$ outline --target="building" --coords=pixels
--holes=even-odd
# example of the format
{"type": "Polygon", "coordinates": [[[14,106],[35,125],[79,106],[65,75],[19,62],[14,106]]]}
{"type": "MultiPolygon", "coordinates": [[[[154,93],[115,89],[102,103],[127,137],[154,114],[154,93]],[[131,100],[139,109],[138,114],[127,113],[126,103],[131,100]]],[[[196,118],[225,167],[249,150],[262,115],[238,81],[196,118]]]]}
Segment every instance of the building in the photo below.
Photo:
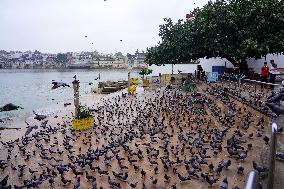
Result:
{"type": "Polygon", "coordinates": [[[122,55],[120,56],[116,55],[114,56],[110,55],[106,55],[104,56],[99,56],[93,59],[92,67],[95,68],[99,67],[102,68],[127,68],[127,57],[126,57],[122,55]]]}
{"type": "Polygon", "coordinates": [[[143,51],[140,53],[138,49],[137,50],[134,56],[131,55],[131,59],[132,58],[130,61],[132,66],[130,67],[134,68],[138,68],[138,69],[147,67],[147,64],[145,63],[146,53],[143,51]]]}

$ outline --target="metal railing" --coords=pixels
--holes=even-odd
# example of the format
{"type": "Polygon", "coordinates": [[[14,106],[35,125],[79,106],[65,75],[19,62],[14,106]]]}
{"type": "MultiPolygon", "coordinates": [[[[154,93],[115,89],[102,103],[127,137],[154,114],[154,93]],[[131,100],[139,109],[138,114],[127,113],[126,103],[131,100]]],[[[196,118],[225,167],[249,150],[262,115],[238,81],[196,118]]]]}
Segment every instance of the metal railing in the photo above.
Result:
{"type": "MultiPolygon", "coordinates": [[[[267,189],[273,189],[274,185],[274,177],[275,161],[276,143],[277,124],[276,123],[272,123],[271,130],[271,137],[269,159],[269,169],[268,174],[267,189]]],[[[249,172],[244,187],[244,189],[257,189],[259,188],[259,184],[258,181],[259,177],[257,172],[253,170],[254,171],[249,172]]]]}
{"type": "Polygon", "coordinates": [[[277,138],[276,137],[277,129],[277,125],[276,123],[272,123],[271,130],[271,136],[270,140],[271,140],[270,146],[269,167],[268,179],[267,188],[272,189],[273,189],[274,183],[274,177],[275,161],[275,156],[276,146],[276,142],[277,138]]]}
{"type": "MultiPolygon", "coordinates": [[[[275,161],[276,149],[276,145],[277,135],[276,137],[277,129],[277,124],[273,122],[271,126],[271,130],[269,158],[269,169],[268,174],[267,189],[273,189],[274,187],[274,179],[275,161]]],[[[236,84],[240,87],[242,83],[242,79],[245,82],[249,82],[254,83],[254,98],[256,98],[257,86],[257,84],[261,84],[273,86],[280,86],[280,84],[269,83],[267,82],[262,82],[257,80],[253,80],[241,78],[232,77],[224,75],[221,76],[224,81],[224,77],[227,77],[229,82],[233,82],[231,79],[235,80],[236,84]]],[[[244,189],[258,189],[259,187],[259,181],[258,183],[259,176],[257,172],[253,170],[254,171],[250,171],[247,177],[244,187],[244,189]]]]}
{"type": "Polygon", "coordinates": [[[248,174],[244,187],[244,189],[258,189],[258,173],[255,171],[250,171],[248,174]]]}

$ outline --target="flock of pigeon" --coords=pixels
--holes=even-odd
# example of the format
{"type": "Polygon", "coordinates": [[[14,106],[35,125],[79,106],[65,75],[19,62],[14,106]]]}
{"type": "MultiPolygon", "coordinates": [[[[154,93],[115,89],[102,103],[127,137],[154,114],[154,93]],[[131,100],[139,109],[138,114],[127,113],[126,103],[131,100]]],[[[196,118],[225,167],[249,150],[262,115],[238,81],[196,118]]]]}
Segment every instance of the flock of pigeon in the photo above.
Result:
{"type": "Polygon", "coordinates": [[[57,124],[51,124],[48,118],[37,119],[37,125],[27,124],[27,133],[17,140],[5,142],[1,141],[0,170],[0,188],[71,188],[75,189],[82,188],[104,189],[109,188],[135,188],[139,189],[154,188],[210,188],[231,189],[243,188],[245,174],[254,169],[264,176],[269,169],[260,163],[260,149],[269,143],[269,138],[265,134],[269,118],[229,97],[224,88],[204,84],[203,91],[199,89],[190,93],[184,93],[176,91],[149,91],[137,96],[118,96],[103,99],[100,103],[94,104],[92,109],[95,120],[95,127],[85,131],[76,132],[71,129],[71,118],[66,115],[65,120],[58,118],[57,124]]]}

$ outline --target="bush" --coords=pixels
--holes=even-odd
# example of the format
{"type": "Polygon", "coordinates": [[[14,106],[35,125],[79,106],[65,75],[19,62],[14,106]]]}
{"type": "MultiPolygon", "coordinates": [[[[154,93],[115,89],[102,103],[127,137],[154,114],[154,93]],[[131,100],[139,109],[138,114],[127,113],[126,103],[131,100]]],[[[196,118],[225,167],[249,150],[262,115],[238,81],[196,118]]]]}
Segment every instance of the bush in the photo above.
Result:
{"type": "Polygon", "coordinates": [[[89,117],[92,116],[91,113],[90,109],[86,106],[84,105],[79,105],[77,109],[77,114],[76,119],[84,119],[89,117]]]}

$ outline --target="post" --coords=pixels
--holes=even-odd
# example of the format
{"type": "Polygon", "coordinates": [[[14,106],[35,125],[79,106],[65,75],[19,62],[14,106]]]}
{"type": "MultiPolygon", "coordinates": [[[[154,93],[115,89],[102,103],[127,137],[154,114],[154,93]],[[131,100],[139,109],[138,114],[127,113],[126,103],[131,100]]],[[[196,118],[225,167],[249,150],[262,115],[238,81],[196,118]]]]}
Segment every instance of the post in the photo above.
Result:
{"type": "Polygon", "coordinates": [[[79,83],[80,83],[78,79],[77,81],[75,77],[75,80],[72,82],[74,91],[74,100],[75,112],[75,116],[76,118],[78,113],[77,110],[79,106],[79,86],[80,88],[79,83]]]}
{"type": "Polygon", "coordinates": [[[257,82],[254,82],[255,86],[254,93],[254,101],[256,98],[256,94],[257,86],[257,82]]]}
{"type": "Polygon", "coordinates": [[[229,90],[231,87],[231,76],[229,74],[228,79],[229,79],[228,86],[229,90]]]}
{"type": "Polygon", "coordinates": [[[128,95],[130,95],[130,80],[131,80],[130,76],[130,72],[128,72],[128,95]]]}
{"type": "Polygon", "coordinates": [[[257,189],[258,187],[258,173],[255,171],[250,171],[248,174],[244,187],[244,189],[257,189]]]}
{"type": "Polygon", "coordinates": [[[160,85],[159,83],[161,89],[162,86],[162,77],[161,73],[159,73],[160,85]]]}
{"type": "Polygon", "coordinates": [[[238,88],[239,94],[240,97],[241,95],[241,89],[240,91],[241,83],[241,78],[239,78],[239,83],[238,84],[239,90],[238,88]]]}
{"type": "Polygon", "coordinates": [[[272,189],[273,189],[274,179],[275,160],[275,156],[276,146],[275,147],[276,139],[277,125],[276,123],[272,123],[271,130],[272,128],[271,132],[271,136],[270,151],[269,164],[269,168],[268,179],[267,188],[272,189]]]}
{"type": "Polygon", "coordinates": [[[174,74],[173,65],[172,63],[172,76],[174,74]]]}

